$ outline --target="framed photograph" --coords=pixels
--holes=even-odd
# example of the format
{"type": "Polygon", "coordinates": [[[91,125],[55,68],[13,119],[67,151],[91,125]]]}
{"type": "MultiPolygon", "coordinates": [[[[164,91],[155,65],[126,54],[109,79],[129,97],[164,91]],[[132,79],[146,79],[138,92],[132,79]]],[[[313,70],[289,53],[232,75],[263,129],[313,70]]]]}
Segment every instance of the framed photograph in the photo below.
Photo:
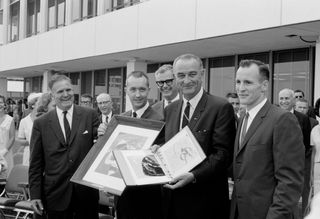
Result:
{"type": "Polygon", "coordinates": [[[125,188],[125,184],[113,154],[113,150],[138,150],[150,148],[159,134],[164,124],[163,122],[151,120],[133,118],[122,116],[114,116],[107,127],[106,133],[101,137],[100,137],[96,143],[91,149],[77,170],[72,177],[70,181],[109,192],[120,196],[125,188]]]}

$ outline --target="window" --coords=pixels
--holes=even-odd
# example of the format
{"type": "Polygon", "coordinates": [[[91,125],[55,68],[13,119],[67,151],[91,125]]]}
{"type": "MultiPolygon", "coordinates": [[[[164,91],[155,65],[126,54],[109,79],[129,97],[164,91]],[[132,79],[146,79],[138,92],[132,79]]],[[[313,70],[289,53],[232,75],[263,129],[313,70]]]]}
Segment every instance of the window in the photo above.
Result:
{"type": "Polygon", "coordinates": [[[27,5],[27,37],[39,33],[40,25],[39,18],[40,20],[40,0],[28,0],[27,5]]]}
{"type": "Polygon", "coordinates": [[[106,81],[106,70],[104,69],[100,70],[95,70],[94,73],[94,92],[95,96],[100,95],[98,94],[103,93],[107,92],[106,81]]]}
{"type": "Polygon", "coordinates": [[[89,71],[85,72],[81,72],[81,94],[87,93],[92,94],[92,71],[89,71]]]}
{"type": "Polygon", "coordinates": [[[228,92],[232,92],[235,91],[235,58],[234,56],[230,56],[226,57],[221,57],[209,59],[209,92],[214,95],[222,97],[225,97],[228,92]]]}
{"type": "Polygon", "coordinates": [[[140,2],[139,0],[112,0],[113,2],[113,10],[116,10],[126,7],[136,4],[140,2]]]}
{"type": "Polygon", "coordinates": [[[20,1],[13,1],[11,0],[10,3],[10,21],[9,36],[10,42],[13,42],[18,40],[19,38],[19,15],[20,5],[20,1]]]}
{"type": "Polygon", "coordinates": [[[305,95],[305,99],[311,101],[310,75],[310,69],[309,48],[302,48],[304,49],[299,49],[274,52],[273,56],[274,62],[274,72],[273,79],[274,83],[273,90],[273,98],[274,102],[278,103],[278,95],[281,89],[288,88],[294,90],[299,89],[303,91],[305,95]]]}
{"type": "Polygon", "coordinates": [[[108,69],[108,92],[112,99],[113,105],[113,112],[114,110],[115,114],[119,114],[122,110],[124,107],[125,100],[124,96],[124,82],[126,79],[125,75],[126,70],[125,69],[127,68],[111,68],[113,69],[108,69]]]}
{"type": "Polygon", "coordinates": [[[48,0],[48,29],[54,29],[65,25],[65,9],[66,3],[65,5],[65,0],[48,0]]]}
{"type": "Polygon", "coordinates": [[[73,1],[72,11],[73,13],[73,21],[77,21],[94,17],[97,13],[97,0],[79,0],[77,1],[73,1]]]}
{"type": "Polygon", "coordinates": [[[239,64],[241,60],[248,59],[253,59],[258,60],[268,65],[269,67],[269,53],[267,52],[265,52],[263,53],[246,54],[240,55],[238,56],[239,64]]]}

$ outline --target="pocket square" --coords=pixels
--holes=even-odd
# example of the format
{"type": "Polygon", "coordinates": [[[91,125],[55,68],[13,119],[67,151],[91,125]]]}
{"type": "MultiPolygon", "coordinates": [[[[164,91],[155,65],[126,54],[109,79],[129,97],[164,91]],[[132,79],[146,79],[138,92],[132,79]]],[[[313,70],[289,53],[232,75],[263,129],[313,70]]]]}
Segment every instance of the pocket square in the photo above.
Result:
{"type": "Polygon", "coordinates": [[[81,134],[88,134],[88,131],[86,130],[81,134]]]}

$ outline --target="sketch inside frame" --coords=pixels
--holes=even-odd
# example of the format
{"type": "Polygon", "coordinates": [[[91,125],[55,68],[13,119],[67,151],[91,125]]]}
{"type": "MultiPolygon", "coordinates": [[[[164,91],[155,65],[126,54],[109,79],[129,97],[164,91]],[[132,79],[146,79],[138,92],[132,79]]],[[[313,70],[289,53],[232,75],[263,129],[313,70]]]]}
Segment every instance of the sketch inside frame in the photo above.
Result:
{"type": "Polygon", "coordinates": [[[121,194],[125,187],[125,184],[121,176],[119,169],[112,153],[112,150],[127,150],[148,149],[152,144],[154,140],[158,135],[159,131],[135,127],[131,126],[127,126],[119,124],[115,129],[110,137],[82,179],[90,183],[93,183],[108,191],[108,188],[110,188],[110,192],[117,191],[116,194],[121,194]]]}

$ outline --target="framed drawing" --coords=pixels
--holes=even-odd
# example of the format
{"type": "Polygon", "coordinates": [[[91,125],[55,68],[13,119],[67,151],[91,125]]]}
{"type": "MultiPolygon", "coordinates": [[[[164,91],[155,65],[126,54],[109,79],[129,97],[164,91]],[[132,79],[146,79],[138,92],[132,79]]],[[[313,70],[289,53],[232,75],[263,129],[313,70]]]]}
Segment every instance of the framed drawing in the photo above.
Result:
{"type": "Polygon", "coordinates": [[[126,186],[123,180],[112,151],[115,150],[136,150],[147,149],[151,146],[159,134],[164,124],[163,122],[151,120],[133,118],[122,116],[114,116],[108,125],[104,136],[100,137],[94,146],[93,146],[72,177],[70,181],[77,183],[98,189],[101,189],[120,196],[126,186]]]}

